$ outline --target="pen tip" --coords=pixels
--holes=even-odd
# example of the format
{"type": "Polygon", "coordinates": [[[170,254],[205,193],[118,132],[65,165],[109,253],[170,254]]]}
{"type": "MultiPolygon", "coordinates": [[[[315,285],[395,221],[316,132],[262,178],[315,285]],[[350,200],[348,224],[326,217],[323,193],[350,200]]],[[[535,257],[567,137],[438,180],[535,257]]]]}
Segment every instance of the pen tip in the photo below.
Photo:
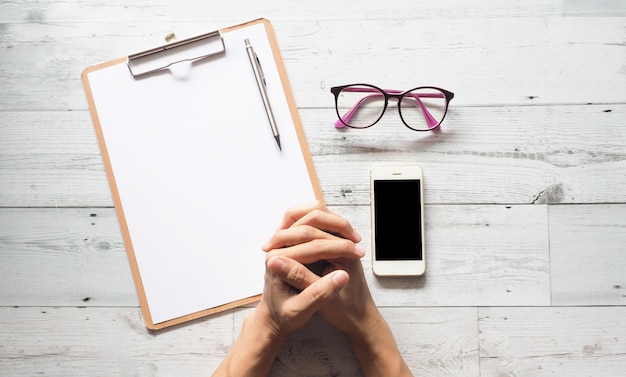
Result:
{"type": "Polygon", "coordinates": [[[282,149],[279,136],[275,136],[276,141],[280,150],[282,151],[282,149]]]}

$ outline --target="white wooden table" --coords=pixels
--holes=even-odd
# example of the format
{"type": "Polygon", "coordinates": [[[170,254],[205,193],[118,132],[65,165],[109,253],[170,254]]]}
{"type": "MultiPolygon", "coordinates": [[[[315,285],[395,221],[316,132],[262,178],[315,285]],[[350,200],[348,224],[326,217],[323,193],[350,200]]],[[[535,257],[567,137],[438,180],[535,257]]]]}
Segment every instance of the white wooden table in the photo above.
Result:
{"type": "MultiPolygon", "coordinates": [[[[370,250],[368,169],[378,162],[417,162],[425,169],[428,266],[425,278],[375,279],[367,256],[364,260],[368,281],[412,371],[422,376],[624,376],[626,366],[626,4],[623,0],[441,1],[202,1],[0,0],[0,376],[207,376],[218,366],[238,334],[242,319],[251,308],[241,308],[159,333],[148,332],[144,326],[80,78],[81,69],[156,45],[171,31],[183,38],[264,16],[273,22],[327,203],[352,222],[364,237],[363,246],[370,250]],[[358,82],[401,89],[434,84],[456,93],[440,133],[416,133],[402,126],[393,107],[373,129],[336,131],[331,86],[358,82]]],[[[274,376],[360,376],[360,371],[344,338],[317,318],[292,338],[275,363],[274,376]]]]}

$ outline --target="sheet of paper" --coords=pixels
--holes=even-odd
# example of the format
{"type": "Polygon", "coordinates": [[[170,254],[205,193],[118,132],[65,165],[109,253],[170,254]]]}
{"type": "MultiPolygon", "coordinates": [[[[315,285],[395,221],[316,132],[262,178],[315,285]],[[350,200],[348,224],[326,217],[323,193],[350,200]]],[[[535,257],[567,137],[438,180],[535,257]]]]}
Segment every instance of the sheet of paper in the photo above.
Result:
{"type": "Polygon", "coordinates": [[[275,231],[286,208],[314,200],[314,193],[264,26],[259,24],[223,33],[226,55],[199,62],[174,74],[165,73],[135,80],[124,63],[91,72],[88,77],[129,232],[152,318],[155,324],[262,293],[265,256],[260,247],[275,231]],[[267,90],[281,137],[282,151],[277,148],[245,49],[244,38],[249,38],[260,60],[267,82],[267,90]]]}

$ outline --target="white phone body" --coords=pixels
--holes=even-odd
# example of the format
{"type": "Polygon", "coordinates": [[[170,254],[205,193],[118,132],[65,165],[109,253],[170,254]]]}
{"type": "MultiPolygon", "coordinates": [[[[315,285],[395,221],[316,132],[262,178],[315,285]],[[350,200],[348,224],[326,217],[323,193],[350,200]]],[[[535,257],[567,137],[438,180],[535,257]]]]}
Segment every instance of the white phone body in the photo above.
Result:
{"type": "Polygon", "coordinates": [[[371,179],[370,192],[371,196],[372,252],[372,266],[374,274],[380,276],[418,276],[425,273],[425,238],[423,188],[423,175],[421,167],[414,165],[398,165],[396,166],[375,166],[371,171],[371,179]]]}

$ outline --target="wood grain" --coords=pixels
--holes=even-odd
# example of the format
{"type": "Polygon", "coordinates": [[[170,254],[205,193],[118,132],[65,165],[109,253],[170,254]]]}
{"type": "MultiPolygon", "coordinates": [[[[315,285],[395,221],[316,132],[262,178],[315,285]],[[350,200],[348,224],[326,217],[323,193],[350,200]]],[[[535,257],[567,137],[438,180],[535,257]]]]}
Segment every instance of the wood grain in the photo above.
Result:
{"type": "Polygon", "coordinates": [[[566,307],[562,308],[479,308],[480,367],[482,376],[551,376],[555,375],[570,376],[617,376],[621,374],[626,361],[626,345],[623,334],[626,334],[626,307],[566,307]]]}
{"type": "Polygon", "coordinates": [[[414,162],[423,166],[425,178],[425,200],[429,203],[501,203],[505,204],[536,203],[599,203],[623,201],[623,187],[626,182],[626,157],[623,147],[626,143],[623,125],[626,108],[619,105],[577,106],[542,106],[457,108],[453,102],[440,132],[423,134],[410,131],[398,121],[397,111],[392,107],[375,127],[362,130],[353,129],[338,131],[332,125],[337,118],[333,112],[322,113],[317,110],[302,110],[304,126],[309,139],[320,141],[310,144],[326,200],[333,204],[369,204],[369,171],[376,163],[414,162]]]}
{"type": "Polygon", "coordinates": [[[194,376],[207,375],[219,365],[233,341],[233,314],[227,313],[213,317],[208,321],[199,321],[193,325],[158,333],[150,333],[144,326],[141,314],[137,308],[59,308],[43,307],[21,308],[0,307],[1,324],[0,329],[0,371],[2,375],[21,376],[47,375],[62,376],[166,376],[179,375],[194,376]]]}
{"type": "MultiPolygon", "coordinates": [[[[468,377],[478,376],[478,349],[477,310],[473,308],[422,308],[394,307],[381,309],[382,313],[388,320],[399,347],[409,367],[416,375],[435,376],[457,376],[462,375],[468,377]]],[[[271,375],[276,377],[299,376],[362,376],[360,369],[350,345],[344,335],[333,328],[316,315],[305,327],[291,335],[287,345],[280,352],[274,364],[271,375]]],[[[239,323],[247,311],[236,311],[235,322],[239,323]]]]}
{"type": "Polygon", "coordinates": [[[550,223],[550,238],[552,301],[553,305],[626,305],[626,205],[582,205],[580,206],[554,206],[549,209],[550,223]]]}
{"type": "Polygon", "coordinates": [[[369,253],[362,259],[368,283],[378,306],[481,306],[550,305],[549,260],[547,222],[547,206],[426,206],[425,212],[426,230],[426,258],[427,272],[424,277],[416,278],[403,277],[397,278],[375,277],[371,271],[369,207],[331,207],[350,221],[363,237],[362,245],[369,253]]]}
{"type": "MultiPolygon", "coordinates": [[[[456,92],[455,104],[476,106],[558,104],[614,103],[626,101],[626,69],[623,58],[624,22],[621,17],[590,17],[448,18],[441,16],[428,19],[408,19],[394,24],[395,38],[388,38],[389,19],[351,20],[347,28],[344,20],[288,20],[275,22],[276,33],[297,103],[304,108],[331,107],[327,92],[330,86],[356,82],[370,82],[381,86],[404,89],[422,85],[437,85],[456,92]],[[347,48],[363,36],[367,36],[358,48],[347,48]]],[[[79,74],[85,67],[125,56],[163,42],[163,37],[174,30],[183,38],[230,25],[226,20],[219,22],[125,22],[86,23],[64,22],[5,23],[3,27],[0,61],[0,76],[4,78],[6,93],[0,99],[0,110],[83,110],[87,108],[79,74]],[[41,52],[40,59],[29,59],[33,47],[41,52]],[[55,78],[54,85],[42,85],[50,76],[55,78]]]]}
{"type": "Polygon", "coordinates": [[[581,14],[591,15],[610,10],[621,10],[619,0],[605,3],[603,7],[591,6],[582,1],[569,1],[565,4],[557,0],[533,0],[521,3],[514,0],[507,0],[495,2],[485,1],[478,2],[470,7],[462,0],[449,0],[435,5],[427,3],[409,3],[402,1],[385,4],[372,0],[362,0],[359,8],[350,2],[338,2],[330,0],[321,0],[314,4],[300,4],[296,7],[288,0],[278,0],[262,3],[243,0],[231,0],[228,7],[221,7],[218,1],[199,2],[192,0],[182,0],[174,4],[166,0],[136,1],[131,4],[116,3],[99,0],[85,0],[75,7],[59,7],[54,0],[25,0],[20,3],[3,2],[0,6],[1,22],[65,22],[79,19],[85,22],[107,22],[158,21],[164,23],[179,19],[186,20],[204,20],[215,21],[257,18],[260,12],[275,20],[350,20],[373,19],[398,20],[428,18],[443,16],[455,18],[541,16],[558,16],[570,8],[575,9],[581,14]],[[149,12],[145,9],[148,4],[154,10],[149,12]]]}
{"type": "Polygon", "coordinates": [[[49,208],[29,209],[15,209],[5,208],[0,210],[0,291],[0,303],[5,306],[138,306],[138,301],[117,219],[113,209],[53,209],[49,208]]]}
{"type": "MultiPolygon", "coordinates": [[[[601,203],[622,201],[626,166],[626,136],[623,130],[626,105],[595,105],[586,106],[452,107],[440,133],[423,134],[411,131],[399,124],[396,109],[390,109],[381,122],[370,129],[337,131],[332,125],[337,117],[331,109],[305,109],[300,112],[324,195],[329,204],[369,204],[369,170],[374,164],[412,161],[422,165],[425,172],[425,196],[427,203],[490,203],[513,204],[546,203],[601,203]]],[[[0,123],[0,206],[24,207],[31,206],[112,206],[112,201],[91,121],[87,112],[45,112],[6,112],[0,123]]]]}
{"type": "MultiPolygon", "coordinates": [[[[427,274],[425,278],[375,278],[371,272],[369,207],[331,207],[350,221],[363,237],[363,247],[369,252],[362,262],[376,302],[381,306],[422,306],[547,305],[550,301],[547,213],[547,206],[427,206],[425,215],[427,224],[427,274]]],[[[114,209],[82,209],[78,208],[40,209],[6,209],[0,209],[0,258],[7,262],[0,264],[0,302],[9,306],[137,306],[137,299],[114,209]]]]}

